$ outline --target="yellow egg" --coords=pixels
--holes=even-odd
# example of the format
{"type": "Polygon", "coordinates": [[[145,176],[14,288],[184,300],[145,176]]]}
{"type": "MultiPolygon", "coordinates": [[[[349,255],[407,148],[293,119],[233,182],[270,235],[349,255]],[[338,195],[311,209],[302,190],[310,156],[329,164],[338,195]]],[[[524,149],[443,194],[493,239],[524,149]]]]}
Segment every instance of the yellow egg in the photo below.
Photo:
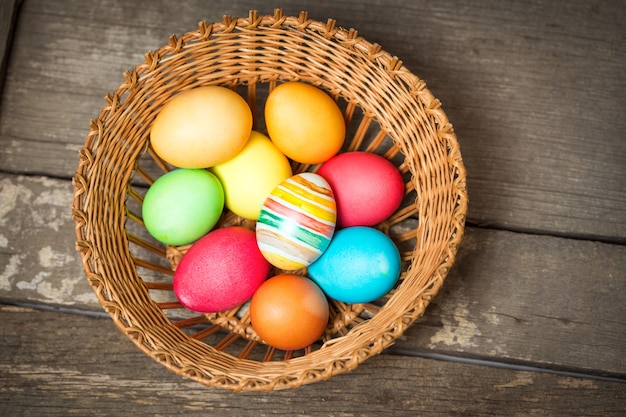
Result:
{"type": "Polygon", "coordinates": [[[265,121],[269,136],[278,148],[288,157],[298,162],[310,164],[316,164],[326,161],[340,150],[344,141],[346,130],[343,114],[335,101],[322,90],[312,85],[301,82],[287,82],[276,87],[268,96],[265,107],[265,121]]]}
{"type": "Polygon", "coordinates": [[[287,157],[280,152],[268,137],[253,130],[244,148],[233,158],[225,162],[212,167],[212,171],[220,180],[224,189],[226,206],[234,213],[242,217],[253,220],[257,220],[264,201],[276,186],[293,174],[287,157]]]}
{"type": "Polygon", "coordinates": [[[244,147],[252,128],[252,114],[247,102],[237,93],[227,88],[218,86],[205,86],[185,91],[177,95],[162,108],[154,121],[150,134],[151,145],[157,155],[167,162],[177,167],[186,168],[207,168],[225,161],[233,157],[244,147]]]}

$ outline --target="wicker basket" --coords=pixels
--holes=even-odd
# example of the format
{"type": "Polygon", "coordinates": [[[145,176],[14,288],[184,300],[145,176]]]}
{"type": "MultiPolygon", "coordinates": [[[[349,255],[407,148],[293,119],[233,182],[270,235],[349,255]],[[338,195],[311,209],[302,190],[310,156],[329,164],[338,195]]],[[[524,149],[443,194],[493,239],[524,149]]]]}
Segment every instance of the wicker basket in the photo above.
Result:
{"type": "MultiPolygon", "coordinates": [[[[439,290],[453,262],[462,237],[467,208],[466,175],[455,133],[440,105],[422,80],[407,70],[399,60],[358,35],[356,31],[336,27],[334,21],[321,22],[310,20],[304,11],[298,16],[285,16],[277,9],[273,15],[261,16],[252,10],[247,18],[224,17],[223,21],[211,24],[202,21],[197,29],[180,37],[172,36],[169,44],[145,55],[145,62],[125,74],[125,80],[113,93],[106,96],[106,106],[91,124],[74,179],[73,217],[76,225],[77,246],[87,278],[104,309],[123,333],[148,355],[176,373],[207,385],[236,390],[269,390],[296,387],[354,369],[365,360],[389,347],[423,312],[439,290]],[[269,91],[281,82],[295,79],[318,86],[336,99],[345,115],[348,132],[343,151],[362,150],[381,154],[396,164],[405,179],[406,196],[399,210],[377,227],[394,239],[402,254],[403,270],[398,284],[388,295],[373,303],[352,305],[332,301],[330,323],[321,341],[300,351],[283,352],[264,345],[252,329],[246,305],[219,314],[198,314],[184,310],[173,295],[171,281],[176,265],[186,247],[166,247],[148,236],[140,218],[142,199],[149,184],[171,168],[152,152],[149,140],[150,127],[161,107],[178,92],[203,85],[221,85],[234,89],[247,99],[255,117],[255,129],[263,131],[262,106],[269,91]]],[[[237,224],[253,227],[251,223],[226,211],[218,226],[237,224]]],[[[294,163],[294,173],[318,168],[294,163]]]]}

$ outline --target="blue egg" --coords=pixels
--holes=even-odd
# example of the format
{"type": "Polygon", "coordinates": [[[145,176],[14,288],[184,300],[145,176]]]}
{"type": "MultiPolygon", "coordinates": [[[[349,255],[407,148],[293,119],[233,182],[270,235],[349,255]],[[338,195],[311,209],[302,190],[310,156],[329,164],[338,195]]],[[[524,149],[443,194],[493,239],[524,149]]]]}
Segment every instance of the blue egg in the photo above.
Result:
{"type": "Polygon", "coordinates": [[[309,276],[330,298],[347,303],[364,303],[373,301],[384,295],[392,289],[400,276],[401,268],[401,257],[398,249],[392,240],[385,234],[374,228],[362,226],[353,226],[336,231],[330,244],[324,253],[308,267],[309,276]]]}

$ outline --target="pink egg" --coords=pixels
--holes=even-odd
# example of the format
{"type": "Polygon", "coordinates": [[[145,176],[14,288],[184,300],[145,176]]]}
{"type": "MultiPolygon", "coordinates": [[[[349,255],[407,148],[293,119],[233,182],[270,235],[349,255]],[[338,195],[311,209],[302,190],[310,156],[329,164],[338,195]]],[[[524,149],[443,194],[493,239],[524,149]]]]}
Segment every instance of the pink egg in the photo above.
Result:
{"type": "Polygon", "coordinates": [[[377,154],[357,151],[338,154],[322,164],[317,173],[327,180],[333,191],[337,206],[337,227],[364,226],[373,226],[385,220],[395,212],[401,203],[404,195],[404,181],[399,171],[389,160],[377,154]]]}
{"type": "Polygon", "coordinates": [[[270,269],[270,264],[263,256],[257,246],[255,232],[249,229],[238,226],[229,226],[212,231],[194,243],[182,258],[174,274],[173,281],[173,289],[176,296],[182,305],[193,311],[203,313],[212,313],[226,310],[241,305],[249,299],[268,276],[270,269]]]}

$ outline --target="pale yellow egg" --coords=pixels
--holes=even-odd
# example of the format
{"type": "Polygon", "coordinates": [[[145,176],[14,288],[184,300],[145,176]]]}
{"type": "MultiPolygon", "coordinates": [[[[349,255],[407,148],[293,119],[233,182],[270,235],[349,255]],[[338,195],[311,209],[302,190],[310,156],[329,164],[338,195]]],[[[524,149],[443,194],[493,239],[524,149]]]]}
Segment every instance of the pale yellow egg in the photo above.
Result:
{"type": "Polygon", "coordinates": [[[223,162],[233,157],[244,147],[252,129],[252,113],[246,101],[236,92],[222,86],[205,86],[185,91],[177,95],[163,107],[155,119],[150,134],[151,145],[157,155],[170,164],[182,168],[207,168],[223,162]]]}
{"type": "Polygon", "coordinates": [[[281,153],[268,137],[257,131],[252,131],[246,145],[236,156],[225,162],[212,167],[211,171],[219,178],[223,186],[225,194],[225,204],[232,212],[242,217],[253,220],[257,220],[262,206],[266,198],[276,186],[293,174],[289,161],[285,155],[281,153]]]}

